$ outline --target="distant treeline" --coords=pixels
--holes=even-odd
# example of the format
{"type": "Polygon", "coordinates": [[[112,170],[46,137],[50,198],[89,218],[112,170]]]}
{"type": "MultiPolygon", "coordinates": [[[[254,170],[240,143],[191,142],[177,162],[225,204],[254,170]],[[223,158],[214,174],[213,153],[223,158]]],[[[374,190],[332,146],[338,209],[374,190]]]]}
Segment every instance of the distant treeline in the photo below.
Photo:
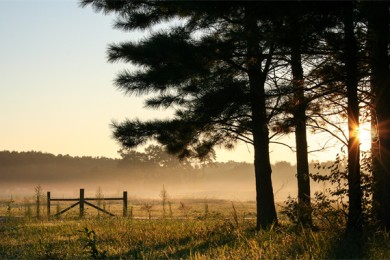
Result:
{"type": "MultiPolygon", "coordinates": [[[[254,184],[253,164],[233,161],[225,162],[216,162],[205,165],[193,164],[188,161],[181,161],[163,151],[161,147],[152,145],[146,148],[144,152],[133,151],[121,152],[121,159],[113,159],[102,157],[74,157],[67,155],[56,155],[34,151],[24,152],[16,152],[4,151],[0,152],[0,191],[4,191],[12,187],[32,187],[38,184],[45,186],[61,187],[65,185],[80,185],[93,187],[110,185],[110,189],[124,186],[124,184],[146,190],[158,190],[163,183],[169,187],[179,187],[183,190],[222,190],[253,190],[254,184]]],[[[281,189],[289,190],[296,186],[296,167],[287,162],[278,162],[273,165],[273,177],[275,184],[275,192],[281,189]]]]}
{"type": "Polygon", "coordinates": [[[67,155],[56,155],[45,153],[32,151],[26,152],[16,152],[2,151],[0,154],[0,177],[3,183],[6,182],[38,182],[65,181],[75,179],[82,179],[91,177],[98,178],[104,172],[110,171],[118,165],[119,161],[118,159],[110,159],[101,157],[97,158],[89,157],[74,157],[67,155]]]}

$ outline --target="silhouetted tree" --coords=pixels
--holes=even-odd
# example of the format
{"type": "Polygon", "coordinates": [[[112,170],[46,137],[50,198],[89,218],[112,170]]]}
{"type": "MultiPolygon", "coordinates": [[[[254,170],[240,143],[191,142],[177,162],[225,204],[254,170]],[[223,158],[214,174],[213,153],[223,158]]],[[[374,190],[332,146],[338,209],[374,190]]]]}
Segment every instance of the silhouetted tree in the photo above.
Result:
{"type": "Polygon", "coordinates": [[[302,44],[302,37],[298,15],[299,13],[291,18],[291,62],[291,67],[293,78],[292,83],[294,90],[294,95],[295,107],[293,114],[295,129],[296,154],[297,162],[298,195],[299,209],[303,209],[303,213],[299,214],[301,222],[306,225],[311,225],[311,215],[310,186],[308,155],[306,128],[306,109],[307,105],[304,92],[304,77],[303,73],[301,52],[302,44]]]}
{"type": "Polygon", "coordinates": [[[125,72],[119,75],[116,81],[117,85],[127,93],[158,93],[157,97],[147,100],[148,107],[177,107],[174,119],[143,122],[136,120],[114,124],[114,135],[124,146],[133,147],[144,143],[152,137],[166,147],[169,152],[177,154],[182,158],[187,157],[205,158],[214,152],[215,145],[232,148],[239,139],[254,145],[254,157],[257,197],[257,228],[266,228],[277,221],[272,185],[269,152],[269,138],[266,87],[267,76],[272,67],[272,58],[275,47],[271,36],[276,32],[277,23],[273,22],[270,14],[276,7],[273,3],[247,2],[163,2],[159,1],[139,2],[81,1],[105,12],[116,11],[121,19],[116,26],[126,30],[147,28],[163,20],[179,15],[186,17],[185,25],[173,28],[168,32],[159,32],[138,43],[125,43],[111,46],[109,50],[109,61],[125,60],[145,68],[136,72],[125,72]]]}
{"type": "Polygon", "coordinates": [[[348,131],[349,135],[348,144],[348,180],[349,206],[347,228],[347,232],[356,231],[361,231],[362,227],[362,194],[361,185],[360,162],[360,143],[358,134],[359,124],[359,110],[358,87],[358,49],[357,42],[354,30],[354,25],[355,19],[354,17],[355,3],[351,1],[352,2],[344,3],[344,18],[343,22],[344,26],[344,60],[346,76],[345,80],[347,91],[347,97],[348,103],[347,107],[348,119],[348,131]]]}
{"type": "Polygon", "coordinates": [[[299,2],[292,2],[283,13],[284,19],[284,30],[278,33],[281,43],[281,58],[289,62],[289,67],[286,66],[286,73],[284,77],[285,86],[281,86],[282,104],[280,109],[283,114],[288,114],[283,116],[276,121],[275,131],[281,131],[287,133],[294,131],[296,147],[297,175],[298,185],[298,210],[300,211],[298,218],[300,223],[308,226],[312,226],[311,211],[309,166],[308,157],[307,128],[307,114],[317,113],[321,113],[321,109],[319,105],[321,99],[329,93],[329,89],[321,89],[322,83],[314,83],[305,79],[307,76],[317,69],[316,64],[320,62],[326,54],[326,46],[322,45],[324,31],[334,25],[334,23],[327,14],[334,12],[334,6],[327,3],[299,2]],[[287,76],[289,72],[291,75],[291,79],[287,76]],[[304,64],[306,76],[304,74],[304,64]]]}
{"type": "MultiPolygon", "coordinates": [[[[257,197],[257,228],[266,228],[277,221],[274,203],[269,152],[270,135],[269,126],[284,119],[280,126],[295,129],[297,153],[298,203],[310,209],[310,183],[308,170],[306,126],[317,128],[328,132],[348,147],[348,186],[349,206],[347,231],[360,231],[362,227],[362,195],[359,140],[357,131],[360,118],[359,103],[369,103],[362,87],[371,69],[372,109],[373,113],[371,117],[376,133],[373,143],[374,209],[383,226],[390,228],[390,139],[386,133],[390,127],[390,113],[385,100],[390,100],[390,80],[388,62],[389,6],[386,2],[365,3],[343,1],[335,3],[317,2],[286,2],[282,4],[274,2],[149,1],[101,0],[81,0],[82,5],[90,5],[98,11],[113,12],[119,16],[115,27],[125,30],[152,28],[156,24],[177,19],[175,25],[169,23],[169,29],[153,33],[137,43],[112,44],[109,48],[109,62],[121,61],[130,62],[142,68],[136,71],[123,71],[116,79],[117,86],[127,94],[154,94],[145,101],[148,108],[172,108],[176,111],[172,119],[166,120],[141,121],[136,119],[114,124],[114,136],[124,147],[135,147],[155,138],[169,152],[185,158],[211,159],[215,157],[214,148],[219,146],[231,149],[239,140],[254,145],[254,160],[257,197]],[[369,64],[364,58],[359,44],[366,28],[361,14],[365,14],[368,24],[369,64]],[[342,126],[333,123],[331,118],[348,123],[348,135],[342,132],[342,126]],[[329,129],[329,124],[342,133],[342,137],[329,129]],[[281,80],[290,88],[277,86],[281,80]],[[311,32],[308,28],[316,28],[319,34],[311,32]]],[[[312,223],[308,214],[302,218],[302,222],[312,223]]]]}
{"type": "Polygon", "coordinates": [[[380,224],[388,230],[390,229],[390,137],[389,133],[390,129],[390,110],[388,104],[390,97],[390,81],[389,58],[388,49],[389,51],[389,3],[385,1],[371,2],[363,2],[363,12],[368,22],[368,33],[367,37],[369,49],[369,63],[371,71],[371,87],[372,97],[371,99],[372,147],[371,151],[372,155],[372,170],[374,179],[373,200],[373,206],[374,214],[380,224]]]}

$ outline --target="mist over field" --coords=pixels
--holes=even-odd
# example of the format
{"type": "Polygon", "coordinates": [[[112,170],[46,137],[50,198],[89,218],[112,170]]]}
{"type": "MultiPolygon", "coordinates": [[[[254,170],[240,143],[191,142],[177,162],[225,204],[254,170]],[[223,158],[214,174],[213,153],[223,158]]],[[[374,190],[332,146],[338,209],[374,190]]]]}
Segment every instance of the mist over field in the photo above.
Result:
{"type": "MultiPolygon", "coordinates": [[[[87,196],[95,196],[97,189],[100,187],[106,197],[121,195],[123,191],[128,191],[129,198],[158,198],[161,190],[164,185],[171,198],[199,198],[237,200],[243,201],[250,200],[255,200],[255,182],[252,164],[239,162],[217,162],[206,165],[194,166],[184,162],[180,163],[177,159],[165,154],[158,147],[152,147],[146,153],[136,152],[125,155],[120,159],[97,158],[87,157],[73,157],[66,155],[55,155],[37,152],[10,152],[6,151],[0,152],[0,197],[5,198],[12,196],[16,198],[34,194],[34,187],[40,184],[45,191],[50,191],[53,197],[73,196],[78,197],[79,189],[84,188],[87,196]]],[[[272,177],[275,197],[275,202],[284,202],[288,196],[296,197],[296,172],[295,165],[282,161],[272,165],[273,173],[272,177]]],[[[312,182],[312,192],[322,188],[322,186],[312,182]]],[[[311,163],[312,173],[314,168],[311,163]]]]}

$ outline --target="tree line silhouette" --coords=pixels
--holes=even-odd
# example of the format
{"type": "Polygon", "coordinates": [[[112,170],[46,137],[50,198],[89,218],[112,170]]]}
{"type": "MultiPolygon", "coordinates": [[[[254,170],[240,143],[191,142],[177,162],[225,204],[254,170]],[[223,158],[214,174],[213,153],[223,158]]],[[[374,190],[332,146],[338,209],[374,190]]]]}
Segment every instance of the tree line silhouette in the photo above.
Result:
{"type": "MultiPolygon", "coordinates": [[[[90,190],[94,190],[102,185],[105,191],[114,191],[127,188],[130,196],[145,196],[154,195],[164,184],[174,195],[176,190],[186,194],[198,194],[202,197],[231,198],[234,193],[235,199],[254,200],[254,183],[253,165],[249,163],[232,161],[226,162],[215,162],[205,165],[195,165],[179,161],[176,157],[165,152],[160,146],[150,145],[143,151],[122,152],[122,159],[113,159],[102,157],[74,157],[67,155],[56,155],[34,151],[26,152],[16,152],[4,151],[0,152],[0,177],[2,181],[0,185],[0,196],[19,195],[20,191],[26,195],[30,194],[32,188],[39,184],[45,189],[49,186],[53,192],[60,190],[59,194],[76,191],[81,187],[86,187],[90,190]],[[149,192],[147,194],[138,193],[142,189],[149,192]],[[243,195],[237,194],[238,189],[243,195]],[[14,190],[7,193],[6,190],[14,190]],[[229,192],[229,196],[223,196],[229,192]]],[[[279,190],[277,197],[279,202],[285,201],[288,196],[296,197],[295,176],[294,166],[287,162],[281,161],[271,165],[274,172],[273,179],[276,189],[279,190]]],[[[314,173],[315,164],[311,162],[310,167],[314,173]]],[[[330,162],[320,164],[324,166],[329,166],[330,162]]],[[[326,175],[326,171],[322,170],[321,174],[326,175]]]]}

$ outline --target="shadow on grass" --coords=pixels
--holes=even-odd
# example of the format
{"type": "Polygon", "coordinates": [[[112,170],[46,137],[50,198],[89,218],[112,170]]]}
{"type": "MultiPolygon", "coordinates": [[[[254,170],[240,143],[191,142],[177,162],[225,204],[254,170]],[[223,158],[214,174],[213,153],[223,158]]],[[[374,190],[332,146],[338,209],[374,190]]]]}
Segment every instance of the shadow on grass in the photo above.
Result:
{"type": "Polygon", "coordinates": [[[210,230],[200,238],[197,234],[189,235],[181,238],[164,241],[163,243],[159,243],[152,246],[147,246],[143,241],[138,241],[133,248],[123,255],[119,255],[116,257],[128,257],[136,259],[148,258],[152,257],[172,259],[187,259],[192,254],[196,252],[203,254],[212,248],[215,248],[236,242],[238,238],[232,234],[233,230],[226,226],[222,226],[223,232],[220,232],[220,226],[210,230]]]}
{"type": "MultiPolygon", "coordinates": [[[[214,242],[204,241],[193,245],[194,237],[188,236],[177,240],[170,240],[163,243],[157,244],[152,246],[152,247],[144,245],[143,243],[138,243],[135,248],[128,251],[124,256],[136,259],[142,259],[146,256],[151,256],[159,258],[176,259],[187,259],[192,253],[197,252],[204,253],[208,251],[211,247],[215,247],[222,246],[230,241],[222,241],[214,242]],[[173,250],[169,250],[170,246],[173,250]]],[[[123,255],[119,255],[114,257],[123,257],[123,255]]]]}
{"type": "Polygon", "coordinates": [[[333,259],[362,259],[367,257],[366,253],[366,249],[367,235],[361,232],[353,232],[348,234],[342,234],[337,238],[335,240],[333,247],[331,247],[328,253],[326,258],[333,259]]]}

